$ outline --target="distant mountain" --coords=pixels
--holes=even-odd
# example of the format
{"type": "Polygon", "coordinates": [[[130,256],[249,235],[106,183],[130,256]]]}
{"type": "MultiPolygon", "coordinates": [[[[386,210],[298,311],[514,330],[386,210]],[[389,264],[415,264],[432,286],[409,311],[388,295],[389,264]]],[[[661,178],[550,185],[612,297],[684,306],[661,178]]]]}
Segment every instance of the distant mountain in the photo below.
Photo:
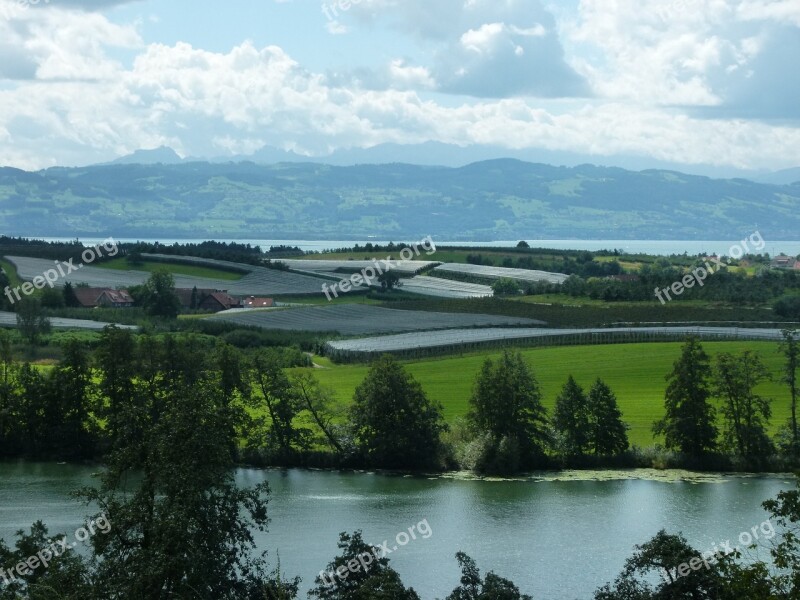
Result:
{"type": "Polygon", "coordinates": [[[250,162],[237,163],[123,164],[77,168],[53,168],[33,173],[10,168],[0,169],[0,232],[11,235],[42,236],[102,236],[154,238],[363,239],[412,239],[430,234],[439,240],[542,239],[734,239],[758,229],[767,240],[796,240],[800,231],[800,186],[778,186],[737,179],[720,180],[663,170],[634,171],[590,165],[561,167],[504,159],[474,163],[458,168],[395,164],[340,167],[311,163],[286,163],[267,167],[250,162]]]}
{"type": "Polygon", "coordinates": [[[787,185],[795,183],[800,183],[800,167],[787,169],[768,174],[760,175],[752,178],[757,182],[779,185],[787,185]]]}
{"type": "MultiPolygon", "coordinates": [[[[200,162],[223,163],[251,162],[267,165],[290,162],[295,163],[314,163],[340,166],[373,165],[398,163],[431,166],[461,167],[477,162],[509,158],[527,162],[560,165],[572,167],[587,163],[602,164],[638,171],[652,169],[669,170],[716,178],[745,178],[763,183],[784,184],[799,180],[781,172],[751,171],[711,165],[686,165],[644,157],[617,155],[607,158],[571,152],[532,148],[516,150],[490,145],[478,145],[462,146],[437,142],[427,142],[418,144],[401,144],[387,143],[365,148],[338,149],[329,154],[308,156],[269,146],[264,147],[250,155],[234,155],[215,157],[188,157],[182,162],[200,162]]],[[[172,150],[163,148],[153,151],[141,151],[117,160],[113,164],[175,164],[181,160],[172,150]],[[172,161],[165,150],[174,156],[172,161]]]]}
{"type": "Polygon", "coordinates": [[[137,150],[132,154],[121,157],[107,164],[114,165],[134,165],[132,164],[147,165],[164,164],[166,165],[183,163],[183,159],[171,148],[163,146],[155,149],[145,150],[137,150]]]}

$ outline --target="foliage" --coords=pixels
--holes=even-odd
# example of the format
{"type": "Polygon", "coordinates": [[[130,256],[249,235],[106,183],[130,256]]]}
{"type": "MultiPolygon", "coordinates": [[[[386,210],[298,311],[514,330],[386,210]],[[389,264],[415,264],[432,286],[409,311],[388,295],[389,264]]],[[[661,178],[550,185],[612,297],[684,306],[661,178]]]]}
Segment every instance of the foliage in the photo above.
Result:
{"type": "Polygon", "coordinates": [[[175,292],[174,277],[165,270],[153,273],[134,297],[139,305],[143,307],[148,315],[172,319],[176,317],[180,310],[181,304],[179,299],[175,292]]]}
{"type": "Polygon", "coordinates": [[[16,316],[17,326],[22,334],[31,346],[38,344],[42,336],[48,333],[51,327],[50,321],[43,312],[41,303],[38,298],[32,297],[25,297],[16,304],[17,313],[16,316]]]}
{"type": "Polygon", "coordinates": [[[508,278],[501,278],[492,283],[491,288],[496,296],[515,296],[520,294],[521,290],[520,284],[516,280],[508,278]]]}
{"type": "Polygon", "coordinates": [[[714,450],[718,433],[715,423],[715,411],[709,400],[711,396],[709,365],[709,358],[696,338],[689,338],[681,350],[681,357],[674,363],[673,370],[666,377],[668,384],[665,394],[665,417],[653,425],[654,434],[665,436],[665,444],[668,449],[678,450],[691,457],[698,457],[714,450]]]}
{"type": "Polygon", "coordinates": [[[619,454],[627,450],[629,446],[627,431],[628,427],[622,420],[622,414],[618,407],[616,397],[611,390],[599,377],[590,390],[588,398],[590,428],[589,435],[589,445],[595,455],[603,455],[610,456],[619,454]]]}
{"type": "Polygon", "coordinates": [[[556,400],[552,421],[557,434],[559,450],[566,456],[579,456],[584,454],[590,445],[590,435],[591,429],[588,399],[583,389],[575,381],[571,374],[556,400]]]}
{"type": "Polygon", "coordinates": [[[505,351],[497,362],[487,359],[484,363],[474,385],[468,418],[477,433],[490,433],[495,447],[505,456],[511,449],[518,453],[516,462],[524,469],[541,463],[550,438],[547,428],[547,416],[541,401],[541,394],[537,381],[518,352],[505,351]]]}
{"type": "Polygon", "coordinates": [[[463,552],[457,552],[456,558],[463,574],[460,579],[461,585],[454,589],[445,600],[532,600],[532,597],[526,594],[521,594],[518,588],[510,581],[498,576],[490,571],[482,581],[480,573],[474,560],[463,552]]]}
{"type": "Polygon", "coordinates": [[[350,413],[354,442],[359,454],[367,464],[374,467],[394,469],[413,469],[438,468],[441,456],[440,434],[445,428],[440,405],[428,399],[418,382],[411,377],[399,363],[388,355],[380,358],[372,366],[363,382],[356,388],[350,413]]]}
{"type": "Polygon", "coordinates": [[[715,392],[723,401],[722,411],[725,423],[724,437],[727,447],[741,457],[753,460],[763,459],[772,453],[773,446],[766,432],[766,426],[771,415],[770,400],[755,393],[754,388],[762,381],[769,378],[769,373],[759,356],[748,349],[739,356],[724,353],[718,356],[715,365],[715,392]]]}

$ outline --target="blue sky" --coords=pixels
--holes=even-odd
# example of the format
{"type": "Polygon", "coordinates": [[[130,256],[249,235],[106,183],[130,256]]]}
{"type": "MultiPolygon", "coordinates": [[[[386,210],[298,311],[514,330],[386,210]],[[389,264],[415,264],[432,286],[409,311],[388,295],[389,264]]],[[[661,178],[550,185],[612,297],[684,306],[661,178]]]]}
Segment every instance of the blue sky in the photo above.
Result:
{"type": "Polygon", "coordinates": [[[182,156],[208,157],[248,155],[265,145],[321,157],[337,149],[367,147],[383,143],[413,144],[431,141],[567,154],[607,165],[626,158],[688,166],[706,165],[742,169],[775,170],[800,165],[800,3],[796,0],[556,0],[233,0],[225,4],[201,0],[0,0],[0,164],[29,169],[107,161],[141,148],[172,147],[182,156]]]}

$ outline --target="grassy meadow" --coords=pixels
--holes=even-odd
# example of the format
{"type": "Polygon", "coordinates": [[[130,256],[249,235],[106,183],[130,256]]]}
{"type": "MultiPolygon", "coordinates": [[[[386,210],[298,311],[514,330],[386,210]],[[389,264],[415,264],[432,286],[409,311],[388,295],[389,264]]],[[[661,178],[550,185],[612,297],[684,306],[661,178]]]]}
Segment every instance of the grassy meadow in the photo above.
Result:
{"type": "MultiPolygon", "coordinates": [[[[654,444],[651,428],[652,423],[663,416],[663,397],[666,385],[665,378],[680,353],[681,343],[648,343],[523,349],[522,353],[541,386],[545,406],[551,411],[561,387],[571,373],[587,391],[598,375],[610,386],[617,396],[624,420],[631,426],[629,433],[631,443],[648,447],[654,444]]],[[[491,351],[460,356],[404,362],[409,372],[419,381],[430,398],[442,403],[446,420],[451,422],[466,413],[473,383],[484,359],[498,357],[501,352],[491,351]]],[[[703,346],[712,357],[721,352],[737,353],[749,349],[759,352],[768,368],[774,375],[774,380],[761,385],[757,392],[773,399],[773,416],[770,429],[774,433],[789,417],[789,393],[779,381],[783,360],[774,342],[704,342],[703,346]]],[[[313,369],[314,375],[324,384],[334,389],[338,400],[349,404],[356,386],[364,379],[368,369],[367,365],[335,365],[324,359],[315,358],[315,362],[322,367],[313,369]]]]}
{"type": "Polygon", "coordinates": [[[165,269],[174,275],[181,275],[228,281],[237,281],[243,277],[243,273],[239,273],[210,267],[198,266],[188,264],[157,261],[143,261],[135,265],[131,265],[126,258],[122,257],[98,263],[91,265],[96,267],[120,271],[139,271],[151,273],[165,269]]]}

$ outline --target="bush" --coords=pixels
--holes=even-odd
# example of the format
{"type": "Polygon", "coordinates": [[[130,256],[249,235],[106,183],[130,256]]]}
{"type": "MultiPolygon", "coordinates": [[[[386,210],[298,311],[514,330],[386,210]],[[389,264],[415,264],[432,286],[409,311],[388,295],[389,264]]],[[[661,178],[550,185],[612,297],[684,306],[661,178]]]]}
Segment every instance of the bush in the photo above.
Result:
{"type": "Polygon", "coordinates": [[[800,319],[800,295],[785,295],[780,298],[774,303],[773,308],[776,314],[783,317],[795,319],[800,319]]]}

